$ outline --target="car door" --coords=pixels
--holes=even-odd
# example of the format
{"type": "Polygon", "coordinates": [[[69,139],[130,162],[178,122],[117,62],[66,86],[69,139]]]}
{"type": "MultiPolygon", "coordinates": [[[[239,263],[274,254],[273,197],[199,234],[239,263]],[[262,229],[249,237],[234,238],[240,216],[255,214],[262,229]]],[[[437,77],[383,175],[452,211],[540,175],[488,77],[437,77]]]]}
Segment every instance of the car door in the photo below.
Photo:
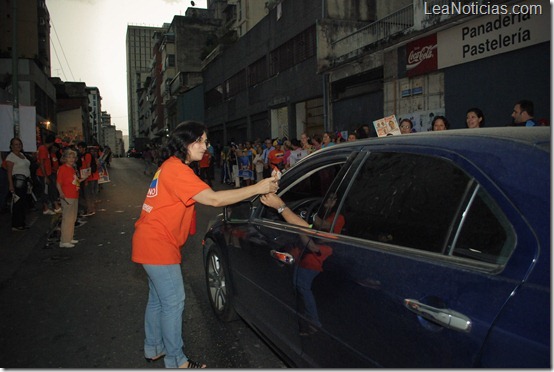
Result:
{"type": "MultiPolygon", "coordinates": [[[[236,306],[240,307],[242,312],[247,312],[251,323],[262,331],[266,338],[280,349],[292,354],[294,363],[303,365],[298,323],[297,314],[297,288],[294,286],[299,254],[303,251],[303,243],[299,235],[311,234],[310,229],[286,224],[280,215],[273,209],[264,207],[258,200],[254,205],[257,210],[248,225],[231,226],[229,257],[233,271],[233,281],[236,293],[236,306]]],[[[347,154],[324,158],[315,169],[305,172],[297,165],[294,172],[290,171],[286,173],[280,183],[280,195],[291,209],[304,216],[313,215],[319,208],[325,194],[347,161],[347,154]]]]}
{"type": "Polygon", "coordinates": [[[496,317],[524,277],[536,254],[537,242],[526,223],[488,179],[464,159],[447,152],[431,155],[415,148],[412,152],[369,152],[361,167],[352,173],[352,181],[347,187],[345,183],[337,193],[344,196],[340,203],[340,213],[345,216],[346,223],[341,236],[319,233],[318,243],[331,247],[333,251],[312,288],[321,325],[318,331],[302,338],[303,353],[325,367],[401,367],[422,368],[445,367],[474,367],[478,361],[480,350],[496,317]]]}

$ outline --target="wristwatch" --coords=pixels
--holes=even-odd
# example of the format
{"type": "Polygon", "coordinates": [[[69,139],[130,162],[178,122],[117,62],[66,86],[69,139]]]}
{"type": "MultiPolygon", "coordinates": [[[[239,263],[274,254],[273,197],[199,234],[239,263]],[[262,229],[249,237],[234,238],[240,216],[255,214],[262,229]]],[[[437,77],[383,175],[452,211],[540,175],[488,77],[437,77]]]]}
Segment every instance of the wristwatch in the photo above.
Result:
{"type": "Polygon", "coordinates": [[[287,207],[286,204],[284,204],[278,208],[277,211],[280,215],[287,207]]]}

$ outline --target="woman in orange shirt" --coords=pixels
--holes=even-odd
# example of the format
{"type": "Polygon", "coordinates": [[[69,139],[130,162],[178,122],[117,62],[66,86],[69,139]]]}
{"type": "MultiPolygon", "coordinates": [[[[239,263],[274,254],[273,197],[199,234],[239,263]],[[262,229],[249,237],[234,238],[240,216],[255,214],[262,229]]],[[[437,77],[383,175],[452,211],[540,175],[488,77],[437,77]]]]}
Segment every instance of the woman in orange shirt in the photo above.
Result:
{"type": "Polygon", "coordinates": [[[182,320],[185,296],[181,267],[181,248],[185,243],[189,235],[195,228],[195,203],[218,207],[229,205],[257,195],[276,192],[278,188],[277,180],[272,176],[254,185],[233,190],[214,191],[198,177],[190,166],[192,162],[200,161],[207,150],[207,129],[202,123],[189,121],[178,125],[170,136],[167,147],[170,156],[160,167],[154,176],[142,207],[141,215],[136,223],[132,243],[132,261],[143,265],[148,277],[149,295],[145,313],[145,331],[144,352],[147,360],[154,361],[164,357],[165,368],[204,368],[205,365],[191,360],[183,353],[182,320]]]}
{"type": "Polygon", "coordinates": [[[77,158],[77,154],[74,150],[68,149],[64,151],[61,160],[63,164],[59,166],[56,180],[56,184],[62,205],[62,216],[60,246],[62,248],[73,248],[78,241],[73,239],[75,222],[77,217],[80,180],[77,176],[77,172],[75,168],[75,163],[77,158]]]}

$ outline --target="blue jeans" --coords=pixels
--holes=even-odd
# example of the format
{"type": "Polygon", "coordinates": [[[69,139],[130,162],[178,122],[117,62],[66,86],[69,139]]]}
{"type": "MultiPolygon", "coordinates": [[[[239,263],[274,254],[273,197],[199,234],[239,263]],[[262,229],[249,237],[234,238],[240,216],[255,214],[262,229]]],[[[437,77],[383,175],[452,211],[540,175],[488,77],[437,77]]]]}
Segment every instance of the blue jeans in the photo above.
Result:
{"type": "Polygon", "coordinates": [[[297,287],[302,297],[304,304],[304,315],[316,325],[320,327],[321,325],[318,314],[316,301],[312,291],[312,282],[320,273],[319,271],[298,267],[297,276],[297,287]]]}
{"type": "Polygon", "coordinates": [[[183,351],[182,328],[182,320],[185,299],[184,284],[180,264],[166,265],[150,265],[144,264],[143,266],[148,276],[149,290],[149,296],[145,314],[145,333],[144,352],[146,358],[152,358],[165,353],[164,363],[166,368],[177,368],[188,360],[183,351]]]}

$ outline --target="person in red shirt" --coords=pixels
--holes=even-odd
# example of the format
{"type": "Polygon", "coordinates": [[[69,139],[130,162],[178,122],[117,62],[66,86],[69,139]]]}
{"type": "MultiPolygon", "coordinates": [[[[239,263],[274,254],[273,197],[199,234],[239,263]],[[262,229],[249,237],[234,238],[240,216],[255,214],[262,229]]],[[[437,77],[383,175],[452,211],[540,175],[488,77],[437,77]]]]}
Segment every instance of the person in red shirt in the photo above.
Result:
{"type": "MultiPolygon", "coordinates": [[[[333,253],[333,249],[328,245],[315,243],[312,238],[305,235],[301,235],[302,246],[307,248],[303,250],[293,249],[297,251],[296,256],[302,255],[296,258],[299,262],[297,270],[297,280],[296,285],[301,299],[303,303],[303,317],[299,324],[301,336],[306,336],[316,332],[321,325],[318,314],[316,301],[312,289],[313,280],[323,271],[323,264],[333,253]]],[[[311,228],[312,226],[286,206],[283,200],[278,196],[274,194],[268,194],[262,196],[260,200],[266,206],[276,209],[286,221],[288,223],[311,228]]],[[[331,232],[335,234],[339,234],[343,228],[345,223],[344,217],[340,214],[335,219],[336,211],[333,211],[325,220],[315,215],[313,227],[321,231],[329,231],[334,221],[336,221],[331,232]]],[[[326,200],[324,206],[325,209],[334,210],[337,201],[336,194],[331,194],[326,200]]]]}
{"type": "Polygon", "coordinates": [[[91,153],[86,149],[88,148],[86,142],[78,142],[77,147],[80,157],[77,163],[77,167],[80,174],[79,176],[84,179],[81,186],[80,197],[80,201],[79,201],[81,208],[85,210],[82,215],[85,217],[91,216],[95,214],[95,210],[93,190],[92,173],[91,165],[94,159],[91,153]],[[90,172],[87,176],[82,172],[90,172]]]}
{"type": "Polygon", "coordinates": [[[211,156],[209,152],[210,151],[205,151],[202,158],[199,162],[200,174],[201,179],[206,181],[207,184],[211,187],[212,187],[211,179],[210,175],[208,171],[210,166],[211,156]]]}
{"type": "Polygon", "coordinates": [[[268,155],[268,163],[270,164],[270,168],[276,167],[280,170],[282,170],[283,169],[285,165],[284,160],[284,156],[285,152],[282,148],[282,141],[278,140],[277,140],[273,142],[274,150],[271,150],[268,155]]]}
{"type": "Polygon", "coordinates": [[[77,218],[79,191],[81,179],[78,178],[77,173],[74,167],[76,162],[77,154],[74,150],[68,149],[64,151],[61,159],[63,163],[58,169],[56,185],[59,193],[62,204],[62,216],[60,246],[62,248],[73,248],[78,241],[73,239],[75,222],[77,218]]]}
{"type": "Polygon", "coordinates": [[[178,125],[170,135],[167,147],[170,156],[158,169],[152,180],[144,202],[140,216],[135,225],[135,230],[132,240],[132,261],[142,265],[147,274],[149,286],[149,295],[145,313],[145,331],[144,352],[146,360],[153,361],[164,358],[165,368],[204,368],[205,365],[191,360],[183,353],[182,320],[185,296],[181,267],[181,248],[195,229],[195,203],[218,207],[229,205],[260,194],[276,192],[278,188],[277,180],[272,177],[250,186],[232,190],[214,191],[196,175],[190,165],[201,160],[207,150],[207,129],[204,124],[193,121],[186,121],[178,125]]]}
{"type": "Polygon", "coordinates": [[[90,185],[90,197],[87,198],[87,209],[90,214],[95,214],[96,203],[98,200],[99,188],[99,184],[98,182],[100,178],[100,163],[99,158],[98,151],[96,147],[90,149],[91,160],[89,161],[97,163],[95,169],[91,172],[91,176],[87,179],[90,185]]]}
{"type": "Polygon", "coordinates": [[[40,193],[40,201],[43,205],[43,214],[48,215],[52,215],[56,213],[51,209],[52,204],[52,199],[55,195],[51,189],[55,187],[55,183],[52,183],[51,178],[52,170],[50,156],[50,148],[53,144],[55,140],[55,135],[47,135],[44,142],[37,150],[37,159],[38,167],[36,171],[36,177],[39,183],[40,193]]]}
{"type": "Polygon", "coordinates": [[[50,178],[50,185],[54,185],[48,189],[52,191],[51,200],[54,206],[54,213],[62,213],[61,205],[59,199],[59,194],[56,185],[57,174],[60,164],[61,153],[60,150],[60,145],[58,142],[54,142],[50,148],[51,173],[50,178]]]}

